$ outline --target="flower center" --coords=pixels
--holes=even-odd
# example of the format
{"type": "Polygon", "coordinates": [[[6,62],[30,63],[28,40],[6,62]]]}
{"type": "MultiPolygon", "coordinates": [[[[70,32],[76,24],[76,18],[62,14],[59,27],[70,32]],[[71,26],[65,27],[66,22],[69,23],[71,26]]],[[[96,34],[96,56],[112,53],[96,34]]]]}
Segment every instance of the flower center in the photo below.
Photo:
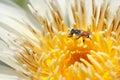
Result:
{"type": "MultiPolygon", "coordinates": [[[[60,32],[57,36],[57,38],[56,36],[53,42],[55,43],[52,43],[58,47],[60,51],[62,51],[62,53],[60,54],[64,54],[64,59],[61,60],[64,60],[60,63],[63,65],[67,67],[72,66],[70,65],[74,65],[75,62],[81,62],[80,58],[81,59],[82,58],[89,62],[88,57],[87,59],[87,54],[90,54],[90,50],[94,50],[95,49],[92,45],[92,40],[88,39],[90,38],[85,38],[85,40],[83,43],[83,37],[81,37],[78,39],[76,39],[76,36],[71,37],[67,36],[69,35],[63,32],[60,32]],[[57,41],[59,42],[56,42],[57,41]]],[[[62,55],[59,54],[60,52],[57,52],[55,53],[59,55],[57,56],[58,58],[62,55]]]]}
{"type": "Polygon", "coordinates": [[[79,51],[77,50],[72,52],[71,50],[70,55],[67,61],[66,66],[69,66],[75,63],[76,62],[81,62],[80,58],[81,59],[82,58],[89,62],[88,57],[87,59],[87,54],[91,53],[88,51],[79,51]]]}

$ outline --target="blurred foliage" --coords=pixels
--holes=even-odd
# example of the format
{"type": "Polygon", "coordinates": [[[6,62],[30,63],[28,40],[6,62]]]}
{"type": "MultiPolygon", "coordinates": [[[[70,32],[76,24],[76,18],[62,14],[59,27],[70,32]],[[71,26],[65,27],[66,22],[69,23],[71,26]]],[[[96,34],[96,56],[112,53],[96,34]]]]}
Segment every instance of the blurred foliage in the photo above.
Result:
{"type": "Polygon", "coordinates": [[[28,3],[28,0],[11,0],[14,2],[18,5],[23,8],[26,8],[26,4],[28,3]]]}

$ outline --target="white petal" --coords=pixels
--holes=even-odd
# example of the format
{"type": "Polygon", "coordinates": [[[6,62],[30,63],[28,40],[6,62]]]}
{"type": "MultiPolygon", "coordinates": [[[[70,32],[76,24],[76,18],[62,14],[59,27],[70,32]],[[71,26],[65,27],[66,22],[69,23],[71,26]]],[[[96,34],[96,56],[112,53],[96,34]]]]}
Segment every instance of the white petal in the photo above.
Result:
{"type": "Polygon", "coordinates": [[[0,3],[0,14],[2,14],[3,16],[3,14],[7,16],[9,16],[13,17],[17,19],[21,19],[22,21],[22,18],[26,17],[24,16],[25,14],[24,10],[10,1],[8,0],[1,0],[0,3]]]}
{"type": "Polygon", "coordinates": [[[0,27],[2,27],[8,30],[8,31],[12,30],[11,31],[20,33],[21,35],[22,33],[22,36],[26,35],[28,37],[36,40],[32,33],[31,32],[30,30],[29,32],[28,26],[30,26],[34,27],[35,30],[39,25],[39,29],[36,29],[40,31],[40,24],[35,21],[36,20],[32,17],[34,16],[30,14],[32,13],[28,13],[27,9],[26,11],[10,1],[7,0],[3,1],[5,0],[1,0],[0,3],[0,27]]]}
{"type": "Polygon", "coordinates": [[[35,10],[42,15],[45,15],[46,13],[47,7],[45,3],[44,4],[44,0],[39,0],[33,1],[35,0],[29,0],[32,7],[33,9],[34,7],[34,11],[35,10]]]}
{"type": "Polygon", "coordinates": [[[16,71],[9,67],[3,66],[5,65],[0,65],[0,80],[19,80],[17,79],[22,80],[27,80],[27,78],[24,78],[26,77],[16,71]]]}

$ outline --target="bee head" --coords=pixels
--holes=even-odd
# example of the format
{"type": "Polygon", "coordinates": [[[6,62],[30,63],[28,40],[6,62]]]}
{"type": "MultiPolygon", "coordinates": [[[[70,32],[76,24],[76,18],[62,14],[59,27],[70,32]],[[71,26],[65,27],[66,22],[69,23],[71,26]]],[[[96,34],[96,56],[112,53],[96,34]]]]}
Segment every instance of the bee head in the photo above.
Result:
{"type": "Polygon", "coordinates": [[[71,29],[70,33],[71,35],[74,34],[75,30],[73,29],[71,29]]]}

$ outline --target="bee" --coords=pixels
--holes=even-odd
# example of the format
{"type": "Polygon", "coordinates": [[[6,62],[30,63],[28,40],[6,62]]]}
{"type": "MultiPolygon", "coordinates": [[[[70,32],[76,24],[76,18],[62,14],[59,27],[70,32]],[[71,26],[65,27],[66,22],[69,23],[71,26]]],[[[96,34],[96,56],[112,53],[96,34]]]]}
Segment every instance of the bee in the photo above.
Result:
{"type": "Polygon", "coordinates": [[[74,33],[77,37],[76,39],[80,39],[78,38],[83,37],[83,43],[85,41],[84,38],[89,38],[90,40],[90,33],[87,31],[85,31],[77,29],[71,29],[70,34],[69,32],[69,37],[72,37],[74,33]]]}

